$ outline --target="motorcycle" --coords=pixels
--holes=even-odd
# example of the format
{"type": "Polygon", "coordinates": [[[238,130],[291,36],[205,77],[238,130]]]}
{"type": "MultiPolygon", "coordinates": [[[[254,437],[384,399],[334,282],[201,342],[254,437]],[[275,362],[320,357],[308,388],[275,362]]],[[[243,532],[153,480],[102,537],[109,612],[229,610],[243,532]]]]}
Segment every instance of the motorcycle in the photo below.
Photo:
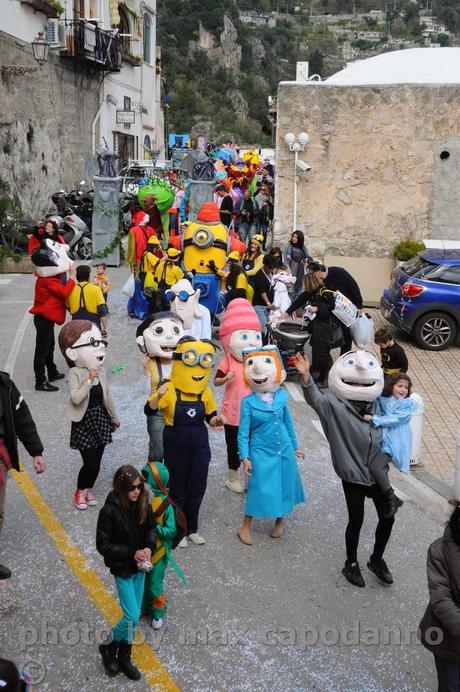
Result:
{"type": "Polygon", "coordinates": [[[78,258],[84,260],[89,260],[92,256],[92,238],[91,229],[92,207],[92,193],[83,193],[80,189],[76,189],[69,192],[62,190],[52,195],[52,200],[56,207],[58,213],[52,212],[46,216],[47,219],[54,220],[58,225],[60,234],[63,236],[65,242],[69,247],[72,254],[75,253],[78,258]]]}

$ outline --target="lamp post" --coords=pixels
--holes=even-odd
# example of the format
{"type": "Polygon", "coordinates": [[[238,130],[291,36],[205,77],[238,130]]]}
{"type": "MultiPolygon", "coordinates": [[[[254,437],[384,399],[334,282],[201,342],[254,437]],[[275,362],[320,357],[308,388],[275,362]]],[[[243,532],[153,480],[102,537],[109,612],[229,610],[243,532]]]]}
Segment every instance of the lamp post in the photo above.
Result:
{"type": "MultiPolygon", "coordinates": [[[[34,58],[40,67],[48,60],[48,54],[50,45],[44,37],[44,32],[39,32],[37,36],[31,44],[34,58]]],[[[8,81],[11,77],[22,76],[37,71],[37,67],[33,65],[2,65],[1,73],[3,81],[8,81]]]]}
{"type": "Polygon", "coordinates": [[[290,151],[294,152],[294,180],[293,203],[293,213],[292,232],[295,232],[297,224],[297,188],[298,178],[297,174],[298,168],[304,171],[308,171],[310,167],[306,164],[299,165],[298,156],[299,152],[304,151],[306,146],[309,141],[309,135],[305,132],[300,132],[297,136],[290,132],[285,135],[284,140],[290,151]]]}

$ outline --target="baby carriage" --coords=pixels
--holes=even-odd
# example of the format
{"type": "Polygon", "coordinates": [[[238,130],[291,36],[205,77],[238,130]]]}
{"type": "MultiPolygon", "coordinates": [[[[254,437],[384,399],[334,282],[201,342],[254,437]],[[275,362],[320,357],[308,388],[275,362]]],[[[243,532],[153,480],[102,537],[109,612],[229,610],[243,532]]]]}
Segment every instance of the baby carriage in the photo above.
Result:
{"type": "Polygon", "coordinates": [[[296,319],[294,320],[288,320],[277,323],[271,322],[267,323],[267,331],[266,336],[268,344],[273,344],[277,346],[280,352],[287,375],[298,374],[294,364],[294,355],[299,352],[303,353],[306,343],[310,340],[309,319],[296,319]]]}

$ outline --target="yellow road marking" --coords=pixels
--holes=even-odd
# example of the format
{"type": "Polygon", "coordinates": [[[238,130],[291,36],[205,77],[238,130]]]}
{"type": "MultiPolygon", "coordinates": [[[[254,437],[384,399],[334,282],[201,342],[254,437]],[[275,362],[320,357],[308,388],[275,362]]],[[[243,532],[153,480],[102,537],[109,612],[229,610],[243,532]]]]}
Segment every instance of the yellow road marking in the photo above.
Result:
{"type": "MultiPolygon", "coordinates": [[[[104,616],[108,623],[112,626],[118,621],[122,613],[118,602],[110,593],[103,582],[93,569],[89,567],[82,553],[69,539],[65,530],[53,512],[42,497],[37,487],[21,465],[22,472],[12,471],[17,484],[27,501],[31,506],[41,523],[56,545],[70,569],[82,585],[89,597],[104,616]]],[[[146,680],[151,687],[169,692],[179,692],[180,689],[145,642],[133,647],[133,658],[144,674],[146,680]]]]}

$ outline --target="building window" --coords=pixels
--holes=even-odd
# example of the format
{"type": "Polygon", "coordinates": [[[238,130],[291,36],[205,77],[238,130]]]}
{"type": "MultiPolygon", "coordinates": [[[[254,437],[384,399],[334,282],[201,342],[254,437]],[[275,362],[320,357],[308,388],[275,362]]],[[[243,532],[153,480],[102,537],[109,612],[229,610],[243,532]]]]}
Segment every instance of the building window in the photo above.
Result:
{"type": "Polygon", "coordinates": [[[151,21],[149,16],[146,12],[143,17],[143,58],[146,63],[152,64],[151,53],[151,21]]]}
{"type": "Polygon", "coordinates": [[[102,20],[101,15],[99,9],[99,0],[76,0],[74,3],[75,10],[77,14],[79,19],[94,20],[102,20]]]}
{"type": "Polygon", "coordinates": [[[118,26],[122,41],[123,51],[124,55],[129,55],[131,52],[131,28],[129,18],[127,12],[123,6],[119,5],[118,10],[119,12],[120,22],[118,26]]]}
{"type": "Polygon", "coordinates": [[[114,151],[118,156],[118,169],[119,171],[129,165],[129,161],[136,158],[136,138],[132,135],[118,132],[114,132],[114,151]]]}
{"type": "Polygon", "coordinates": [[[149,135],[145,135],[143,145],[143,156],[144,160],[151,160],[151,140],[149,135]]]}

